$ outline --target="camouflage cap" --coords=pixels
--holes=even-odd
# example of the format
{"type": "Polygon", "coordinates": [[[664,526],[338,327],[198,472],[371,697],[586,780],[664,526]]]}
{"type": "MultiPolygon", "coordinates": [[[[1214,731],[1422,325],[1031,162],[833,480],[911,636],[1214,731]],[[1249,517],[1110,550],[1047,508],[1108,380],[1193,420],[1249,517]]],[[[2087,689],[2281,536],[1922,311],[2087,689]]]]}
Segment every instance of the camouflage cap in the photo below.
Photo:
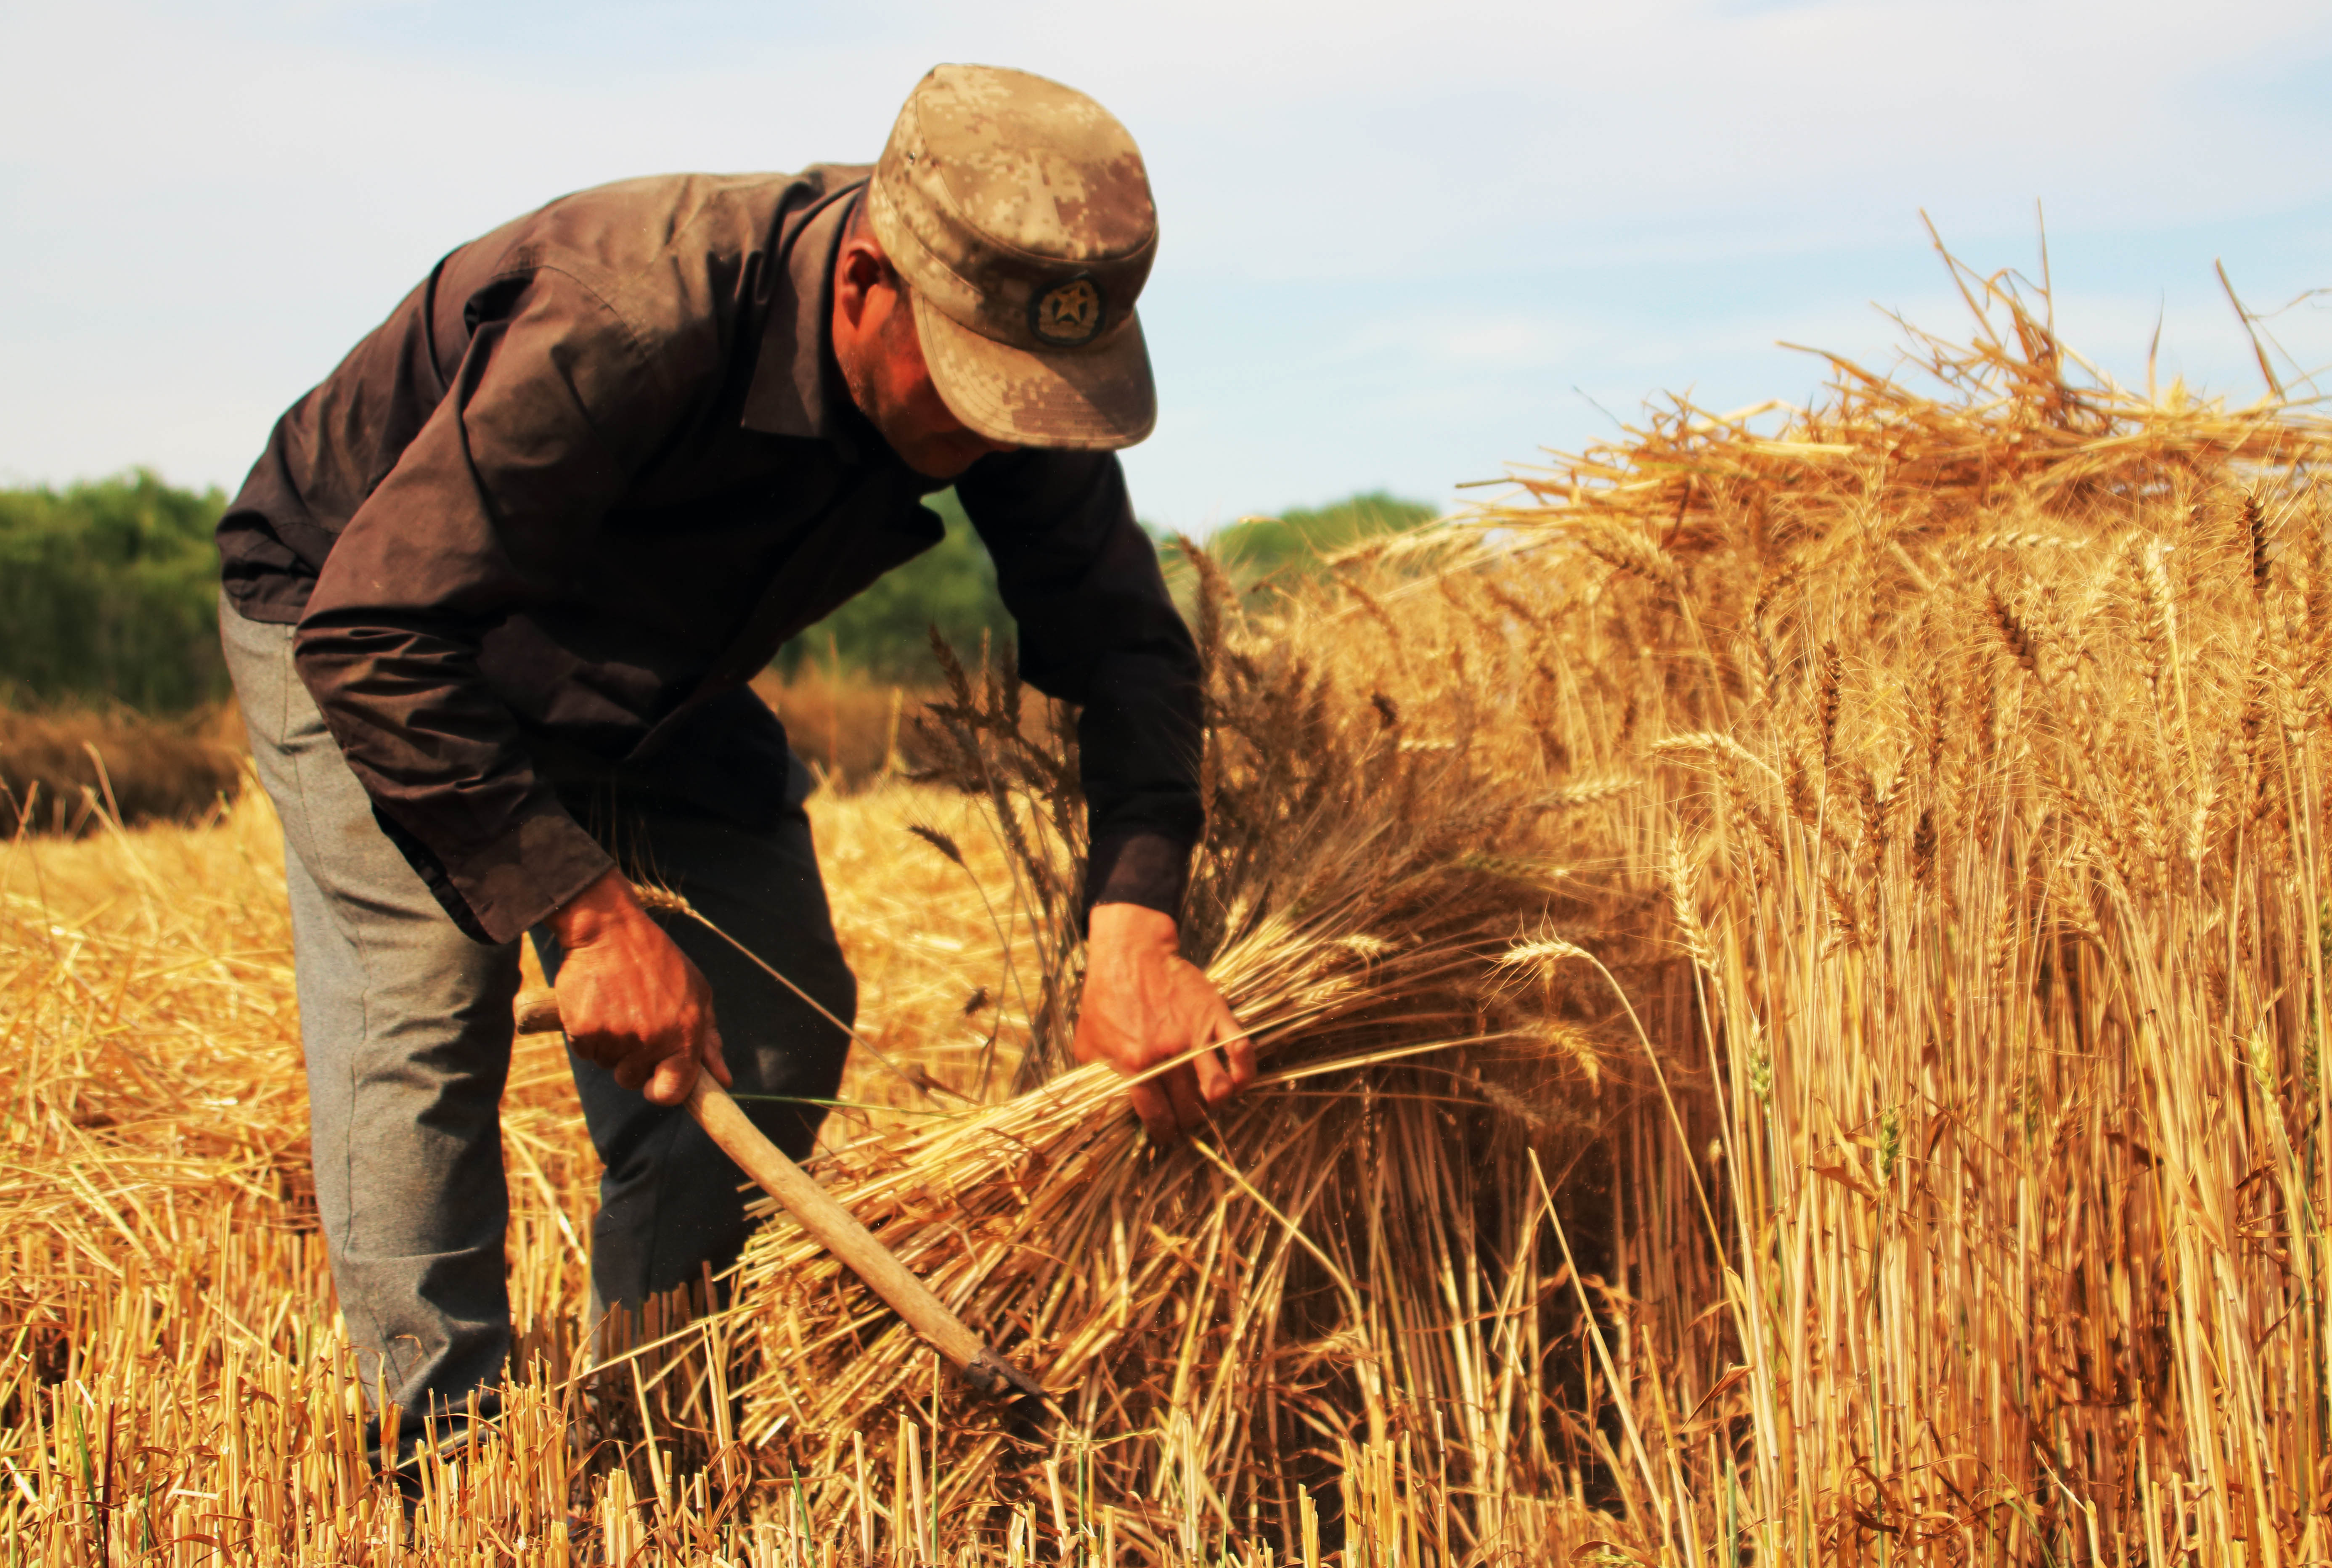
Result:
{"type": "Polygon", "coordinates": [[[1155,425],[1156,398],[1144,341],[1133,308],[1156,252],[1156,218],[1143,162],[1127,129],[1090,97],[1041,77],[1003,68],[950,64],[932,69],[903,105],[871,182],[867,211],[875,236],[909,288],[924,356],[938,393],[966,426],[992,440],[1025,446],[1113,450],[1142,440],[1155,425]]]}

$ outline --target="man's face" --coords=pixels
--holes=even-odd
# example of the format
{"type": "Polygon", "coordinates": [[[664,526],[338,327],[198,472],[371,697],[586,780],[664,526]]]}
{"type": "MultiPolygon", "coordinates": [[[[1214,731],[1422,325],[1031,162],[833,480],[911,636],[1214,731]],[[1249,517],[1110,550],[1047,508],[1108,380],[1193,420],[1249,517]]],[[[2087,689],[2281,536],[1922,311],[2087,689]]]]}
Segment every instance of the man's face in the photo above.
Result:
{"type": "Polygon", "coordinates": [[[836,355],[855,403],[901,459],[918,473],[933,479],[954,479],[983,455],[1011,450],[968,429],[949,409],[933,385],[922,354],[907,291],[869,234],[861,231],[846,239],[836,266],[833,328],[836,355]]]}

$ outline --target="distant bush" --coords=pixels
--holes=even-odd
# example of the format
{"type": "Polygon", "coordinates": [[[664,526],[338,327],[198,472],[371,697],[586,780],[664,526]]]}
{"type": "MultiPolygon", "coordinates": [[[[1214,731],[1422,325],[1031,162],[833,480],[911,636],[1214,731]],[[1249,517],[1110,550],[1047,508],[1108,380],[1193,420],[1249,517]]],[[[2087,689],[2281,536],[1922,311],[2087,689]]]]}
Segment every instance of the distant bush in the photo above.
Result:
{"type": "Polygon", "coordinates": [[[939,692],[929,683],[884,680],[848,671],[835,678],[822,664],[807,663],[791,681],[771,669],[755,679],[753,688],[783,721],[792,750],[832,787],[852,788],[895,774],[912,774],[930,769],[938,760],[918,716],[939,692]]]}
{"type": "Polygon", "coordinates": [[[216,562],[211,535],[225,500],[216,489],[199,493],[168,485],[148,471],[66,487],[0,490],[0,695],[17,702],[119,703],[151,712],[183,712],[224,696],[228,685],[217,642],[215,617],[216,562]]]}
{"type": "MultiPolygon", "coordinates": [[[[1323,558],[1371,539],[1408,531],[1439,516],[1436,508],[1380,491],[1362,493],[1315,508],[1290,509],[1276,516],[1250,516],[1219,529],[1199,543],[1238,589],[1259,596],[1294,588],[1321,573],[1323,558]]],[[[1158,543],[1171,591],[1187,617],[1194,614],[1197,597],[1196,577],[1177,537],[1161,536],[1158,543]]]]}
{"type": "MultiPolygon", "coordinates": [[[[951,488],[926,502],[948,525],[945,541],[893,573],[787,645],[773,666],[787,681],[798,681],[812,672],[921,687],[937,682],[939,672],[929,650],[928,628],[936,623],[944,638],[969,656],[976,651],[983,630],[998,646],[1013,635],[1013,623],[998,593],[993,566],[951,488]]],[[[1310,572],[1321,556],[1367,539],[1412,529],[1438,515],[1433,506],[1374,491],[1311,509],[1292,509],[1276,517],[1251,517],[1218,531],[1204,544],[1242,586],[1290,582],[1310,572]]],[[[1187,572],[1175,539],[1152,529],[1178,600],[1187,600],[1187,572]]]]}
{"type": "Polygon", "coordinates": [[[13,836],[20,829],[73,837],[98,829],[109,818],[131,826],[156,820],[193,820],[237,791],[244,747],[238,714],[227,707],[208,714],[161,720],[123,712],[0,712],[0,836],[13,836]]]}
{"type": "Polygon", "coordinates": [[[1436,508],[1380,491],[1358,494],[1318,508],[1288,510],[1276,516],[1247,517],[1219,530],[1205,541],[1207,550],[1243,582],[1305,575],[1319,558],[1377,536],[1405,531],[1437,517],[1436,508]]]}

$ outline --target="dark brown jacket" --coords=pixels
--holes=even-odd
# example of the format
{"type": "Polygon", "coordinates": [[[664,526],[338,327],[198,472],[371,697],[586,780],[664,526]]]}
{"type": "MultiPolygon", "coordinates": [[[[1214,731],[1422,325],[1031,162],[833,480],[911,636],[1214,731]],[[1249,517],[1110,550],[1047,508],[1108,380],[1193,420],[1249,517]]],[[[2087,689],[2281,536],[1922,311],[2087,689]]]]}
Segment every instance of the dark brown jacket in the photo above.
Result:
{"type": "MultiPolygon", "coordinates": [[[[781,726],[745,684],[791,636],[943,536],[922,498],[940,487],[899,462],[842,389],[829,341],[830,279],[840,232],[866,170],[827,166],[797,176],[670,177],[630,181],[564,197],[451,253],[328,378],[287,412],[218,529],[225,594],[247,618],[297,624],[296,665],[385,826],[463,926],[482,940],[510,941],[596,879],[611,860],[569,809],[582,790],[654,794],[750,826],[797,808],[781,726]]],[[[1196,653],[1130,506],[1113,454],[1032,451],[985,457],[957,482],[1018,627],[1020,669],[1042,692],[1077,703],[1096,895],[1176,911],[1198,820],[1196,653]]]]}

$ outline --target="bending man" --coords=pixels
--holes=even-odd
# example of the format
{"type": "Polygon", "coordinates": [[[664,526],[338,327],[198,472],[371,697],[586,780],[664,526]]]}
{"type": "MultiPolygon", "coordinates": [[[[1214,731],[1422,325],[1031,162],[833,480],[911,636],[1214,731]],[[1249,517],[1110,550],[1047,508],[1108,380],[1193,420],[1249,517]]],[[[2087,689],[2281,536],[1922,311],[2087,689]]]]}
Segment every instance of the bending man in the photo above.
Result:
{"type": "MultiPolygon", "coordinates": [[[[1077,705],[1090,833],[1089,964],[1075,1048],[1131,1073],[1210,1047],[1133,1095],[1152,1133],[1170,1137],[1252,1076],[1251,1052],[1214,988],[1177,953],[1176,923],[1199,819],[1196,653],[1132,512],[1114,452],[1148,434],[1156,403],[1134,303],[1154,254],[1155,218],[1141,157],[1123,128],[1085,95],[1019,72],[941,66],[910,96],[878,164],[783,175],[637,179],[564,197],[454,252],[280,424],[221,525],[223,636],[262,779],[282,816],[319,1201],[345,1322],[413,1431],[501,1377],[510,1342],[499,1109],[523,934],[555,978],[582,1105],[605,1170],[591,1253],[595,1305],[628,1307],[734,1260],[746,1236],[738,1172],[679,1109],[700,1070],[756,1095],[827,1100],[840,1082],[855,987],[835,942],[805,817],[808,776],[748,682],[788,638],[942,536],[922,498],[951,482],[992,556],[1031,684],[1077,705]],[[817,1001],[812,1008],[693,922],[664,927],[635,898],[626,873],[659,877],[817,1001]]],[[[816,1135],[816,1108],[749,1100],[755,1121],[797,1159],[816,1135]]]]}

